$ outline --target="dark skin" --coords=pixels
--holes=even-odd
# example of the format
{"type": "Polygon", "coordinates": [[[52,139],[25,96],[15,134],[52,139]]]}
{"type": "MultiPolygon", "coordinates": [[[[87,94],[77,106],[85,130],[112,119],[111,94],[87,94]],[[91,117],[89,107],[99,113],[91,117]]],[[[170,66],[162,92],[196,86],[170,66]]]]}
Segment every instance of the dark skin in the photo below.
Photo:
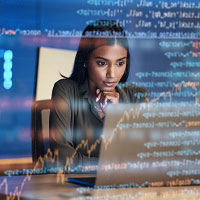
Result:
{"type": "MultiPolygon", "coordinates": [[[[105,116],[106,110],[108,103],[112,103],[117,104],[119,101],[119,94],[116,90],[116,85],[118,84],[124,73],[126,68],[127,50],[123,47],[117,44],[111,45],[106,45],[106,44],[96,48],[92,51],[86,64],[87,69],[88,67],[89,89],[90,95],[94,102],[95,107],[99,114],[100,118],[103,118],[105,116]]],[[[95,41],[98,43],[98,40],[95,41]]]]}

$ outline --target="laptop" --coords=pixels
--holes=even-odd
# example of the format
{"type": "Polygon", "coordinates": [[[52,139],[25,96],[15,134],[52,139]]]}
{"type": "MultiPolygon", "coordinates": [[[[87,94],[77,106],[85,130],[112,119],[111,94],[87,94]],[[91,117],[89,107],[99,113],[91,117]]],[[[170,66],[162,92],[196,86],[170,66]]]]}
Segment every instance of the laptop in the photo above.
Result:
{"type": "Polygon", "coordinates": [[[92,187],[135,187],[158,186],[169,186],[192,185],[199,184],[200,166],[200,105],[184,103],[179,104],[165,103],[160,104],[148,103],[142,104],[121,104],[115,105],[111,103],[108,107],[105,120],[97,172],[96,177],[72,178],[68,178],[68,181],[92,187]]]}

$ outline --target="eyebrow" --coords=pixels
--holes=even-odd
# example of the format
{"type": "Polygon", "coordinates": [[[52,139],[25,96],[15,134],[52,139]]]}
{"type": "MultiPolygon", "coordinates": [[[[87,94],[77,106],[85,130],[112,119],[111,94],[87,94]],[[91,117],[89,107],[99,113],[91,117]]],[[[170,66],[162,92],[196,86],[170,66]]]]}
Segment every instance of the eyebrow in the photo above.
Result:
{"type": "MultiPolygon", "coordinates": [[[[105,59],[107,58],[97,56],[96,59],[102,59],[108,61],[110,59],[105,59]]],[[[117,59],[117,61],[120,60],[126,59],[128,57],[124,57],[117,59]]]]}

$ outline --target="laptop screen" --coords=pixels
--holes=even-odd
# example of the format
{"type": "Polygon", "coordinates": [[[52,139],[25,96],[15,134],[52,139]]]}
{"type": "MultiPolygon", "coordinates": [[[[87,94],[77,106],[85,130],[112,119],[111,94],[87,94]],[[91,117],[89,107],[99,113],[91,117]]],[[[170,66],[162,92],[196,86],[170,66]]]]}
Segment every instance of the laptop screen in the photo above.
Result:
{"type": "Polygon", "coordinates": [[[193,105],[187,104],[150,104],[128,104],[110,105],[107,112],[103,135],[103,139],[100,154],[96,185],[116,185],[125,184],[137,186],[191,185],[199,183],[198,179],[200,172],[200,152],[199,148],[200,142],[200,106],[197,104],[193,105]]]}

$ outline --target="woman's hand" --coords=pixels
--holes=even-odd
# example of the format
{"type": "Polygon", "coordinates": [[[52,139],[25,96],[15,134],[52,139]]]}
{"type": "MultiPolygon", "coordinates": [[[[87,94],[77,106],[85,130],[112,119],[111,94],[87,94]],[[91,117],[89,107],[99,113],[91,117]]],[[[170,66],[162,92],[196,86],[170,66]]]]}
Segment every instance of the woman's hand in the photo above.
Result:
{"type": "Polygon", "coordinates": [[[102,91],[99,89],[97,89],[96,92],[96,103],[98,103],[100,108],[103,112],[105,115],[106,111],[106,108],[108,104],[108,103],[112,103],[115,104],[119,103],[119,93],[114,91],[115,92],[106,92],[102,91]]]}

